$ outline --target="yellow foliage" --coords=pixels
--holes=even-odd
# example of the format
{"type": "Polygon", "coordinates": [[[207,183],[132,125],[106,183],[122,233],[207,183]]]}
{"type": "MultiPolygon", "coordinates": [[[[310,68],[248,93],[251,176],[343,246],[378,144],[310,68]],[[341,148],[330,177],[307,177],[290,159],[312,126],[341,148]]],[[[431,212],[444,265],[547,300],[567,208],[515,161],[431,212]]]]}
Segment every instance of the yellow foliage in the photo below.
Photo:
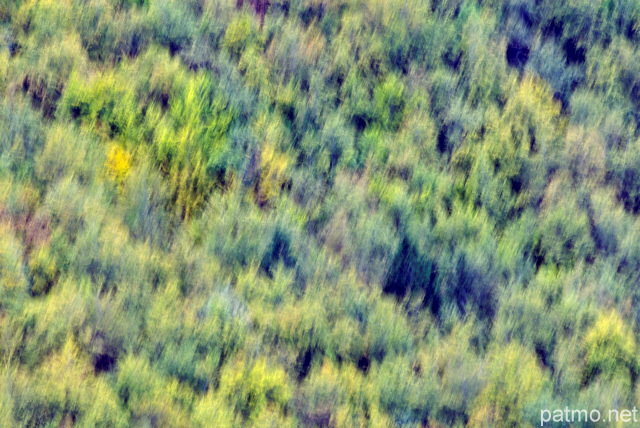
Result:
{"type": "Polygon", "coordinates": [[[637,364],[635,355],[636,347],[635,341],[632,333],[618,314],[613,310],[607,313],[600,314],[595,323],[588,332],[584,340],[586,351],[583,381],[588,384],[595,376],[599,375],[609,379],[621,374],[625,379],[630,373],[636,371],[637,364]]]}
{"type": "Polygon", "coordinates": [[[223,371],[220,384],[224,387],[224,393],[233,404],[237,412],[241,414],[245,420],[252,421],[259,415],[268,404],[284,407],[288,403],[292,395],[288,383],[287,375],[282,368],[269,365],[263,357],[253,363],[239,362],[223,371]]]}
{"type": "Polygon", "coordinates": [[[529,426],[523,418],[524,407],[528,400],[538,397],[545,384],[545,374],[539,366],[535,356],[530,352],[519,345],[512,343],[506,347],[494,350],[489,357],[490,366],[489,381],[485,388],[475,401],[469,425],[473,427],[482,427],[486,426],[503,427],[529,426]]]}
{"type": "Polygon", "coordinates": [[[257,191],[257,200],[260,205],[267,205],[271,200],[277,196],[282,186],[287,180],[286,172],[289,166],[289,159],[287,155],[277,152],[270,144],[264,147],[260,157],[260,166],[261,172],[259,185],[257,191]]]}
{"type": "Polygon", "coordinates": [[[24,373],[18,373],[17,385],[18,391],[29,391],[35,401],[43,408],[57,409],[56,419],[60,421],[68,418],[69,413],[74,413],[78,419],[77,426],[112,427],[126,427],[126,419],[119,406],[118,400],[112,389],[104,379],[92,376],[93,369],[87,356],[81,352],[73,339],[69,336],[61,349],[50,357],[33,377],[29,377],[24,373]]]}
{"type": "Polygon", "coordinates": [[[174,85],[182,79],[184,73],[181,69],[180,62],[177,57],[172,58],[167,51],[161,50],[156,50],[152,48],[148,51],[147,56],[150,60],[150,73],[148,84],[150,93],[156,96],[169,95],[174,85]]]}
{"type": "Polygon", "coordinates": [[[31,294],[38,295],[47,293],[56,282],[59,274],[55,259],[50,252],[48,248],[43,247],[33,256],[31,258],[29,265],[32,277],[31,294]]]}
{"type": "Polygon", "coordinates": [[[123,359],[119,366],[118,377],[116,381],[116,386],[120,394],[128,394],[128,406],[131,410],[134,418],[143,421],[157,420],[157,426],[186,427],[191,426],[184,407],[193,403],[193,392],[174,378],[165,378],[152,368],[145,358],[129,355],[123,359]]]}
{"type": "MultiPolygon", "coordinates": [[[[560,117],[561,110],[560,103],[554,99],[552,90],[545,82],[530,75],[526,75],[517,87],[514,94],[506,104],[500,126],[503,133],[508,132],[504,136],[508,140],[515,137],[516,143],[520,143],[518,147],[526,153],[531,149],[531,138],[535,136],[537,145],[552,144],[559,139],[563,132],[564,123],[560,117]],[[530,128],[533,128],[535,135],[530,135],[530,128]],[[503,126],[507,124],[512,126],[503,126]]],[[[546,149],[545,146],[539,149],[546,149]]]]}
{"type": "Polygon", "coordinates": [[[251,20],[249,15],[243,14],[231,22],[228,27],[222,44],[229,49],[232,53],[239,54],[244,49],[251,35],[251,20]]]}
{"type": "Polygon", "coordinates": [[[110,147],[107,157],[106,167],[108,175],[119,184],[122,184],[130,169],[131,165],[131,157],[124,149],[115,144],[110,147]]]}
{"type": "Polygon", "coordinates": [[[606,153],[605,142],[600,132],[596,130],[586,130],[580,127],[568,127],[566,138],[565,137],[566,145],[565,151],[569,162],[569,167],[574,179],[578,180],[582,183],[600,185],[604,179],[606,169],[605,164],[606,153]]]}
{"type": "Polygon", "coordinates": [[[269,78],[270,72],[269,62],[261,55],[261,51],[257,47],[251,46],[244,51],[238,65],[239,68],[244,74],[245,81],[249,87],[264,90],[262,89],[270,88],[270,82],[269,78]]]}
{"type": "Polygon", "coordinates": [[[68,0],[31,0],[23,3],[15,13],[13,21],[23,29],[28,29],[30,25],[39,24],[50,22],[56,22],[61,25],[68,24],[73,14],[71,10],[71,2],[68,0]]]}
{"type": "Polygon", "coordinates": [[[326,397],[331,397],[331,401],[325,402],[325,408],[330,414],[330,425],[338,427],[386,427],[393,426],[391,419],[380,408],[378,404],[380,400],[379,391],[375,383],[377,373],[370,377],[365,377],[355,366],[349,365],[338,366],[329,359],[325,358],[319,371],[314,372],[310,377],[307,384],[308,390],[319,392],[326,397]]]}
{"type": "Polygon", "coordinates": [[[0,54],[0,93],[4,93],[6,86],[8,78],[7,78],[9,71],[10,64],[10,60],[8,52],[3,50],[0,54]]]}
{"type": "Polygon", "coordinates": [[[211,427],[224,428],[229,428],[234,426],[234,416],[220,395],[214,393],[210,391],[206,395],[198,400],[194,407],[193,421],[195,426],[205,428],[211,427]]]}
{"type": "Polygon", "coordinates": [[[552,91],[548,84],[539,79],[534,77],[531,75],[527,75],[523,79],[515,95],[515,101],[525,105],[529,103],[534,102],[540,105],[540,114],[546,115],[548,117],[556,117],[560,115],[560,104],[558,101],[554,100],[552,91]]]}

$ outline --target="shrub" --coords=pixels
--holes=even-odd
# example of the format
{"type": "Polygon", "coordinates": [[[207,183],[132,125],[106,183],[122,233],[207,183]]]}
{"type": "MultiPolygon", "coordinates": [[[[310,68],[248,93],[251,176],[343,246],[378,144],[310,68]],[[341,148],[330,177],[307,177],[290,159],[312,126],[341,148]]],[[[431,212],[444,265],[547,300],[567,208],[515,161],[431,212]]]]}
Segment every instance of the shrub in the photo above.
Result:
{"type": "Polygon", "coordinates": [[[635,342],[633,336],[615,310],[599,315],[593,326],[589,329],[584,340],[585,362],[583,370],[583,383],[588,384],[592,382],[598,377],[609,379],[619,376],[634,378],[638,369],[635,351],[635,342]]]}
{"type": "Polygon", "coordinates": [[[252,363],[238,364],[225,370],[222,376],[222,383],[225,387],[225,394],[237,412],[248,422],[255,420],[267,404],[271,403],[277,406],[286,406],[290,400],[291,394],[287,382],[286,374],[281,368],[269,366],[263,358],[252,363]]]}

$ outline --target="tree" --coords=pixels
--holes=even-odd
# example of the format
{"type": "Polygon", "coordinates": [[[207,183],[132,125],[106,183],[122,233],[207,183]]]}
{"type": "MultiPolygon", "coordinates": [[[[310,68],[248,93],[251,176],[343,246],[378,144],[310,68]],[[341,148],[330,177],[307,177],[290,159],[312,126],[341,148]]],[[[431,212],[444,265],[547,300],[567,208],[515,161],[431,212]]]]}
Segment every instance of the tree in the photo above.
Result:
{"type": "Polygon", "coordinates": [[[428,260],[426,256],[420,252],[411,238],[405,235],[399,244],[386,277],[383,289],[385,293],[393,294],[402,299],[407,293],[424,292],[425,303],[434,305],[434,309],[439,307],[439,299],[435,284],[434,272],[435,268],[434,264],[428,260]]]}
{"type": "Polygon", "coordinates": [[[633,336],[620,317],[615,311],[599,314],[594,324],[588,331],[584,340],[585,361],[582,380],[585,385],[592,382],[598,377],[609,379],[617,376],[630,377],[633,383],[637,372],[637,361],[635,351],[635,342],[633,336]]]}
{"type": "MultiPolygon", "coordinates": [[[[526,423],[527,406],[534,402],[547,386],[546,376],[531,353],[514,344],[510,344],[503,350],[494,350],[489,356],[489,378],[486,386],[475,401],[472,414],[469,422],[470,426],[482,426],[491,425],[505,427],[514,427],[526,423]]],[[[532,427],[534,421],[528,421],[532,427]]]]}

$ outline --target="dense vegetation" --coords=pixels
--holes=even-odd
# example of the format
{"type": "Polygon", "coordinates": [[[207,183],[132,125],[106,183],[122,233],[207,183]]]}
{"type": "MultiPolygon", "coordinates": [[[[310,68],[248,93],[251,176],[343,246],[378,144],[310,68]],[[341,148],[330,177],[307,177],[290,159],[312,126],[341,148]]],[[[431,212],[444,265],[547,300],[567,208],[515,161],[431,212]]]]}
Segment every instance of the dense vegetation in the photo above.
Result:
{"type": "Polygon", "coordinates": [[[640,1],[634,0],[108,0],[0,0],[0,426],[131,426],[214,427],[237,426],[537,426],[541,408],[631,408],[640,398],[638,344],[640,318],[640,1]]]}

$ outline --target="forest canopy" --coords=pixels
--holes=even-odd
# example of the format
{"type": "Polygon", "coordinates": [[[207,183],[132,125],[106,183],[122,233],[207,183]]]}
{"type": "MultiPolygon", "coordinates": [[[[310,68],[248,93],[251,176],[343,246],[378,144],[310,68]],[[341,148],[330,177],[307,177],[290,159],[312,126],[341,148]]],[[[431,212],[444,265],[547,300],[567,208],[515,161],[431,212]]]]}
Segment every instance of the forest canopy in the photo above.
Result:
{"type": "Polygon", "coordinates": [[[640,0],[0,0],[0,427],[237,427],[539,426],[541,409],[631,409],[640,399],[638,340],[640,325],[640,0]]]}

